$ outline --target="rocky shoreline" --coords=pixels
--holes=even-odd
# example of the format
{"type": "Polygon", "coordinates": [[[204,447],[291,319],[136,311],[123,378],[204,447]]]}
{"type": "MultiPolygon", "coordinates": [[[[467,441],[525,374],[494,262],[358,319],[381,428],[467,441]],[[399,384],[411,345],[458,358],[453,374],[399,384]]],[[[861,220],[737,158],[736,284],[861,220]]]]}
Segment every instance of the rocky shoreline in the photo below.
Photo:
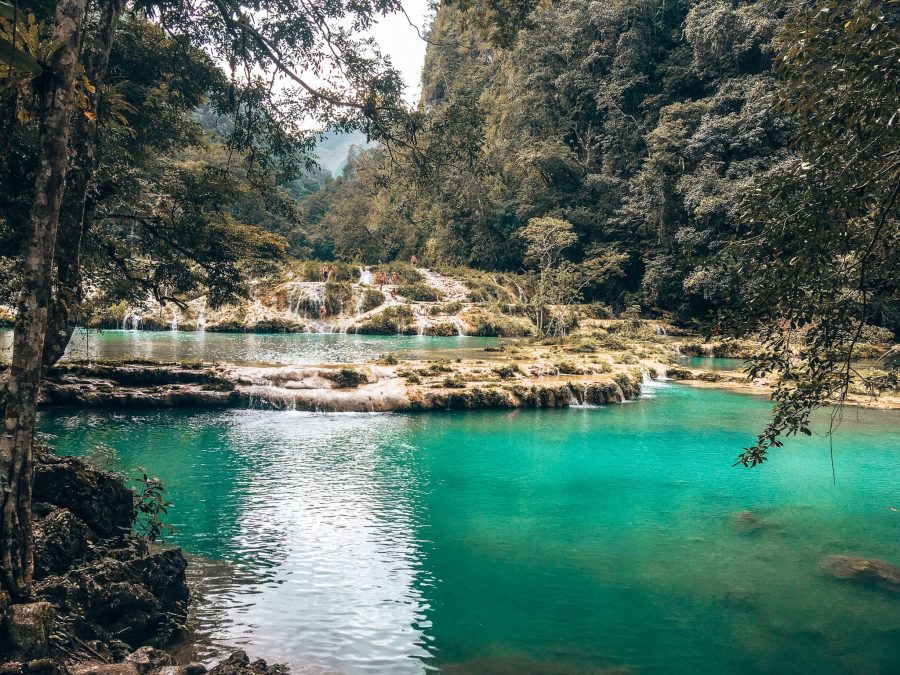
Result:
{"type": "Polygon", "coordinates": [[[200,675],[207,672],[217,675],[282,675],[288,670],[283,666],[270,666],[263,661],[251,662],[244,652],[237,652],[210,670],[200,663],[179,664],[163,649],[185,633],[190,597],[186,576],[187,560],[180,549],[151,550],[146,540],[132,533],[137,514],[135,493],[126,487],[120,477],[99,470],[76,458],[58,456],[38,447],[35,458],[34,489],[34,597],[28,602],[12,603],[8,595],[0,592],[0,672],[4,675],[44,674],[51,675],[200,675]]]}
{"type": "Polygon", "coordinates": [[[401,365],[236,367],[232,366],[187,367],[176,364],[125,363],[113,364],[64,364],[51,369],[43,385],[40,406],[128,407],[139,408],[262,408],[330,412],[371,412],[482,409],[539,408],[620,403],[640,396],[643,374],[636,370],[600,374],[527,376],[519,365],[516,370],[431,363],[412,367],[407,362],[401,365]]]}

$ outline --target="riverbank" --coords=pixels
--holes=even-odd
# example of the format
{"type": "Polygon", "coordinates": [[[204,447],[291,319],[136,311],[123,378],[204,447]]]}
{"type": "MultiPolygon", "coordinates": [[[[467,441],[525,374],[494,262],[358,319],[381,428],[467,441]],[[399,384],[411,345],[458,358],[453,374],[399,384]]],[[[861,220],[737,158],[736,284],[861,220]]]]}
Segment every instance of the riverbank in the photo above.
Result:
{"type": "MultiPolygon", "coordinates": [[[[494,408],[557,407],[624,402],[638,395],[644,380],[666,378],[695,386],[726,389],[756,395],[770,395],[772,385],[764,378],[751,379],[739,368],[755,347],[752,343],[720,340],[706,342],[689,335],[671,335],[672,327],[657,321],[583,319],[577,331],[563,340],[308,335],[275,337],[253,336],[205,340],[201,334],[130,331],[87,336],[93,346],[85,352],[124,354],[126,358],[78,360],[80,347],[49,371],[43,389],[41,405],[232,408],[249,407],[335,412],[373,412],[494,408]],[[202,357],[183,361],[168,360],[177,355],[202,357]],[[128,354],[148,354],[148,359],[127,358],[128,354]]],[[[877,397],[854,385],[846,401],[865,407],[900,408],[900,391],[884,391],[877,397]]]]}
{"type": "Polygon", "coordinates": [[[196,367],[174,364],[119,363],[115,364],[65,364],[52,369],[44,382],[40,403],[42,407],[62,405],[121,408],[262,408],[332,412],[375,412],[508,408],[535,408],[618,403],[638,397],[644,373],[636,369],[618,369],[614,372],[580,369],[579,374],[566,374],[539,364],[494,365],[481,361],[469,362],[407,362],[392,364],[374,364],[358,367],[334,366],[302,367],[238,367],[222,366],[196,367]]]}
{"type": "Polygon", "coordinates": [[[187,561],[181,549],[151,546],[155,537],[147,535],[147,525],[164,512],[153,509],[157,493],[144,482],[141,491],[127,488],[122,477],[98,469],[75,457],[59,457],[41,447],[36,448],[33,486],[34,568],[34,596],[22,602],[12,602],[8,594],[0,591],[0,673],[7,675],[284,675],[288,669],[261,661],[251,662],[244,652],[235,652],[210,669],[198,662],[177,664],[174,657],[163,650],[185,634],[191,596],[186,575],[187,561]]]}

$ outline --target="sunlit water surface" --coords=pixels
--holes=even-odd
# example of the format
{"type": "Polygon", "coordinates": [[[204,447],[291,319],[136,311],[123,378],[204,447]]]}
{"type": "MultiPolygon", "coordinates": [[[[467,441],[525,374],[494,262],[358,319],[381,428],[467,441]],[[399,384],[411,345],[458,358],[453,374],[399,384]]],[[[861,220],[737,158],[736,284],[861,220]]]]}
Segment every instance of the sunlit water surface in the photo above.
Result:
{"type": "MultiPolygon", "coordinates": [[[[359,363],[375,359],[388,352],[398,352],[410,358],[490,358],[490,353],[484,353],[484,347],[499,344],[496,338],[467,337],[386,336],[292,333],[263,334],[253,333],[220,333],[188,331],[77,330],[66,351],[66,359],[142,359],[167,362],[198,361],[243,364],[292,364],[359,363]]],[[[9,361],[11,353],[12,330],[0,330],[0,361],[9,361]]]]}
{"type": "Polygon", "coordinates": [[[618,667],[646,673],[900,673],[900,594],[829,578],[817,567],[823,555],[869,555],[900,564],[900,501],[900,413],[868,410],[846,417],[835,439],[835,486],[826,438],[791,440],[766,466],[750,471],[731,467],[735,456],[767,415],[765,399],[671,385],[653,389],[650,396],[629,404],[593,409],[427,414],[314,414],[245,410],[214,412],[47,411],[39,424],[61,452],[83,454],[102,443],[118,450],[117,469],[145,466],[164,480],[172,502],[173,542],[197,557],[193,574],[199,591],[196,628],[210,642],[207,658],[221,645],[242,645],[250,654],[317,672],[377,672],[580,673],[618,667]],[[734,516],[747,509],[759,518],[758,527],[749,527],[734,516]]]}

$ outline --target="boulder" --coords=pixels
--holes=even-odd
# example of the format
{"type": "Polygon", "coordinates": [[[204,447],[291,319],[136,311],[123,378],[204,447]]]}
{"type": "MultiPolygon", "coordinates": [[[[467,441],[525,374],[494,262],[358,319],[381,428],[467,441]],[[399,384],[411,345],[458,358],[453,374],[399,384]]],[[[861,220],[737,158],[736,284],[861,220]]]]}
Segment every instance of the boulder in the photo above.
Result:
{"type": "Polygon", "coordinates": [[[251,663],[247,655],[244,651],[240,650],[234,653],[209,671],[211,675],[284,675],[289,672],[289,668],[285,665],[281,664],[277,664],[269,666],[265,660],[259,659],[251,663]]]}
{"type": "Polygon", "coordinates": [[[86,524],[67,509],[60,508],[52,511],[45,517],[34,521],[34,551],[35,579],[39,580],[50,575],[61,574],[73,566],[75,562],[84,559],[89,549],[89,542],[95,537],[86,524]]]}
{"type": "Polygon", "coordinates": [[[207,671],[206,667],[199,663],[193,662],[188,664],[179,666],[168,666],[160,668],[157,675],[204,675],[207,671]]]}
{"type": "Polygon", "coordinates": [[[152,672],[164,667],[175,666],[175,661],[171,655],[161,650],[148,646],[140,648],[126,657],[124,662],[133,665],[141,675],[148,675],[152,672]]]}
{"type": "Polygon", "coordinates": [[[20,661],[13,661],[4,663],[0,663],[0,675],[69,675],[68,671],[59,663],[49,658],[42,658],[24,662],[20,661]]]}
{"type": "Polygon", "coordinates": [[[900,592],[900,568],[881,560],[839,555],[826,556],[819,564],[823,570],[835,578],[856,581],[876,586],[883,589],[895,592],[900,592]]]}
{"type": "Polygon", "coordinates": [[[80,459],[72,457],[59,457],[47,452],[39,452],[36,459],[33,486],[33,498],[66,509],[79,518],[94,532],[101,537],[121,537],[129,532],[134,516],[133,495],[120,478],[112,474],[95,469],[80,459]]]}
{"type": "Polygon", "coordinates": [[[36,602],[25,604],[13,604],[7,609],[0,645],[3,655],[23,660],[42,659],[49,656],[50,637],[56,617],[55,608],[48,602],[36,602]]]}
{"type": "Polygon", "coordinates": [[[41,597],[58,606],[63,614],[78,618],[76,625],[81,637],[109,642],[115,638],[134,648],[146,645],[165,646],[180,631],[186,621],[189,596],[185,574],[186,562],[180,549],[172,549],[134,559],[119,560],[109,557],[104,557],[59,576],[48,578],[38,584],[36,590],[41,597]]]}
{"type": "Polygon", "coordinates": [[[127,662],[113,663],[90,662],[72,666],[68,669],[71,675],[142,675],[135,665],[127,662]]]}

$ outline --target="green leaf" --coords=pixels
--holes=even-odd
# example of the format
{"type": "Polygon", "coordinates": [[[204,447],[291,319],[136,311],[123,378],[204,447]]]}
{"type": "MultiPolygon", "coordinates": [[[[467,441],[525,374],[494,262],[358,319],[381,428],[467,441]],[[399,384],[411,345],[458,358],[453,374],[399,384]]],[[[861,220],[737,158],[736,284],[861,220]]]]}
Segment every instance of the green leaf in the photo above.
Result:
{"type": "Polygon", "coordinates": [[[24,13],[20,10],[17,12],[14,6],[4,2],[0,2],[0,17],[4,18],[10,21],[16,21],[20,17],[24,17],[24,13]]]}
{"type": "Polygon", "coordinates": [[[14,45],[6,38],[0,37],[0,63],[17,70],[27,72],[33,75],[37,75],[41,73],[41,66],[33,56],[14,45]]]}

